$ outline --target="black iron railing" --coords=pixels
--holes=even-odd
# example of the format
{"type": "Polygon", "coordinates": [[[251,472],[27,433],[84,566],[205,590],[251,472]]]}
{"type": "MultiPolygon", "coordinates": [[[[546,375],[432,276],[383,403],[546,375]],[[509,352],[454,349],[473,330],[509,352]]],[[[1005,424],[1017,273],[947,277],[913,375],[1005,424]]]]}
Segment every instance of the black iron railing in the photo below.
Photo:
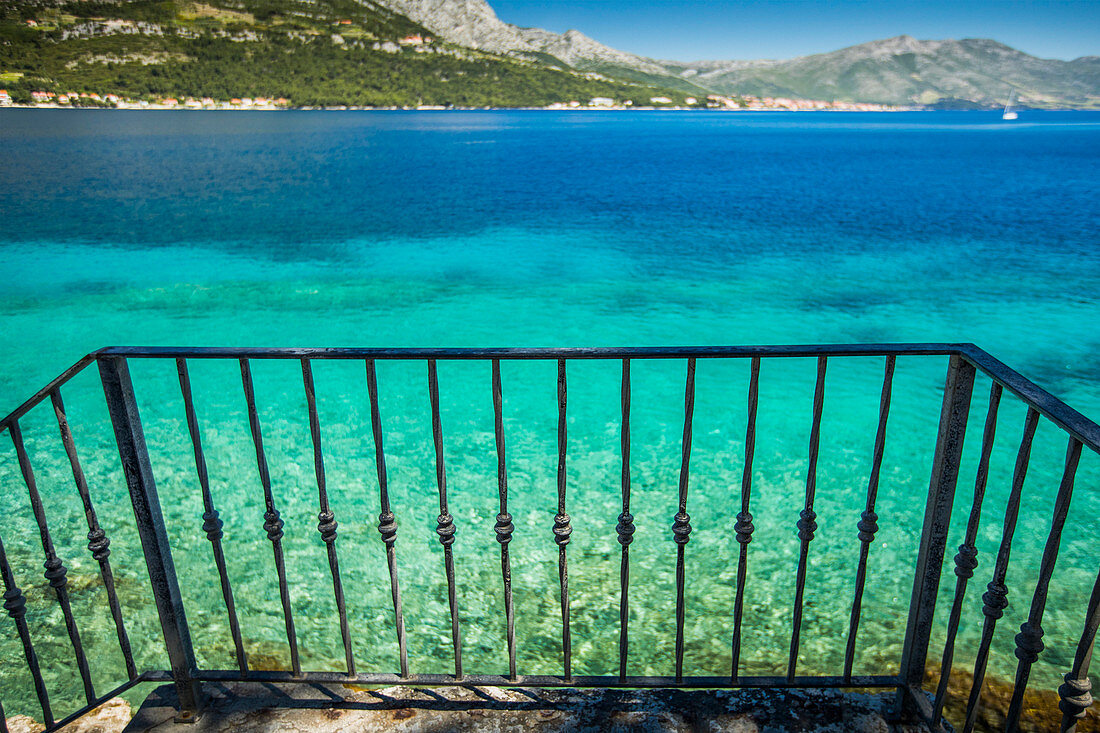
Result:
{"type": "MultiPolygon", "coordinates": [[[[60,719],[53,710],[26,618],[26,600],[0,541],[4,605],[13,621],[47,729],[53,730],[142,681],[174,681],[184,720],[202,710],[202,683],[235,681],[555,687],[786,687],[895,688],[897,693],[896,715],[940,725],[967,586],[977,565],[976,540],[1001,396],[1006,388],[1028,406],[997,557],[983,601],[984,627],[962,730],[973,730],[995,627],[1007,604],[1006,572],[1035,430],[1043,416],[1068,435],[1067,455],[1028,617],[1015,640],[1019,662],[1006,723],[1009,732],[1017,729],[1031,669],[1043,650],[1043,615],[1083,446],[1100,453],[1100,427],[972,344],[892,344],[742,347],[527,349],[405,349],[105,348],[83,358],[1,421],[0,429],[10,435],[41,540],[46,579],[60,606],[87,704],[60,719]],[[764,359],[816,357],[817,367],[803,508],[796,526],[799,548],[787,674],[775,678],[741,674],[742,618],[754,527],[751,498],[760,366],[764,359]],[[569,362],[594,359],[621,362],[621,440],[622,510],[615,529],[621,548],[617,676],[574,676],[568,569],[571,522],[567,509],[567,375],[569,362]],[[814,507],[825,375],[830,358],[884,357],[885,366],[871,468],[862,515],[856,528],[860,549],[841,675],[800,677],[797,670],[809,557],[818,522],[814,507]],[[729,676],[696,677],[684,675],[686,555],[692,529],[688,503],[696,366],[699,359],[750,359],[745,447],[739,512],[733,525],[738,551],[729,676]],[[875,510],[897,357],[948,356],[949,364],[899,669],[873,675],[852,674],[870,554],[879,523],[875,510]],[[500,361],[508,360],[551,360],[557,362],[557,509],[551,533],[558,548],[562,665],[561,675],[525,675],[518,667],[509,546],[514,530],[509,499],[500,361]],[[671,522],[676,546],[675,675],[654,677],[629,675],[630,548],[635,531],[631,507],[631,362],[644,359],[680,360],[686,367],[682,448],[677,505],[671,522]],[[466,675],[462,669],[462,638],[453,551],[457,527],[449,511],[437,366],[439,360],[490,361],[499,501],[493,532],[499,545],[508,675],[466,675]],[[399,658],[399,673],[357,670],[337,549],[337,520],[329,501],[312,363],[332,358],[364,363],[379,492],[378,530],[385,548],[399,658]],[[211,491],[201,433],[193,401],[187,362],[200,359],[238,360],[265,508],[263,528],[271,542],[290,657],[288,672],[250,669],[222,544],[222,522],[211,491]],[[375,364],[379,359],[426,362],[439,509],[436,532],[443,549],[453,652],[453,672],[409,673],[396,551],[397,523],[390,501],[375,364]],[[318,495],[318,531],[325,546],[345,658],[345,673],[302,670],[282,546],[283,525],[273,492],[249,363],[264,359],[300,360],[318,495]],[[196,660],[128,364],[137,359],[175,359],[203,504],[202,528],[212,546],[237,662],[236,669],[201,669],[196,660]],[[109,540],[100,526],[67,418],[60,388],[92,363],[98,368],[144,555],[170,670],[138,670],[111,570],[109,540]],[[105,694],[96,691],[71,604],[65,566],[56,551],[20,426],[21,417],[49,398],[87,521],[88,550],[99,567],[129,681],[105,694]],[[978,370],[992,379],[972,504],[963,542],[954,558],[956,582],[937,688],[932,696],[922,689],[972,393],[978,370]]],[[[1100,619],[1100,580],[1098,576],[1071,668],[1060,690],[1063,731],[1072,731],[1091,704],[1088,669],[1100,619]]]]}

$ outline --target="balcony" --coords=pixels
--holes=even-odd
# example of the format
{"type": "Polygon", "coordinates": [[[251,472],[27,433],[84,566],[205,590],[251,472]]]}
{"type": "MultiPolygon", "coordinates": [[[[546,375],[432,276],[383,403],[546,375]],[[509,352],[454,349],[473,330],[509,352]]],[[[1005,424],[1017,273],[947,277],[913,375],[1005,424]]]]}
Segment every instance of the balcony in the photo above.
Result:
{"type": "Polygon", "coordinates": [[[171,683],[179,721],[200,718],[211,687],[242,683],[442,687],[759,690],[750,694],[779,696],[805,689],[888,691],[890,719],[967,731],[983,726],[981,693],[1008,599],[1030,607],[1013,643],[1016,665],[1000,727],[1010,732],[1038,725],[1024,695],[1045,651],[1067,661],[1055,704],[1062,731],[1074,731],[1092,705],[1088,669],[1100,618],[1100,576],[1071,638],[1045,639],[1043,623],[1062,541],[1083,451],[1100,452],[1100,426],[970,343],[743,347],[524,349],[305,349],[112,347],[88,354],[0,422],[11,441],[15,467],[0,479],[8,497],[2,529],[22,538],[0,552],[10,649],[4,664],[21,668],[0,677],[0,702],[33,700],[35,718],[54,731],[110,699],[154,683],[171,683]],[[884,578],[874,564],[879,532],[894,520],[876,513],[897,367],[911,361],[939,371],[941,407],[926,466],[930,479],[920,525],[890,530],[913,535],[912,552],[896,560],[891,577],[912,590],[896,604],[864,601],[884,578]],[[871,459],[862,483],[839,500],[859,509],[859,521],[833,531],[850,546],[851,584],[840,588],[814,587],[815,542],[824,523],[818,487],[827,373],[833,364],[852,362],[882,375],[860,391],[877,400],[876,418],[862,440],[871,459]],[[806,396],[807,449],[799,458],[799,494],[781,497],[797,520],[782,528],[772,516],[755,516],[758,413],[766,414],[759,376],[778,362],[810,366],[813,388],[806,396]],[[1009,577],[1010,556],[1037,429],[1058,431],[1065,449],[1032,578],[1009,577]],[[683,398],[677,401],[675,481],[655,487],[648,472],[657,441],[632,454],[632,414],[652,422],[652,395],[638,391],[631,372],[655,364],[680,372],[683,398]],[[985,507],[1004,518],[996,553],[979,559],[979,530],[1003,399],[1006,395],[1024,410],[1023,433],[1003,506],[985,507]],[[508,448],[518,429],[504,399],[507,390],[544,390],[557,409],[542,422],[556,427],[556,467],[524,461],[517,490],[508,448]],[[392,392],[422,411],[398,426],[402,467],[419,454],[406,447],[421,440],[432,480],[397,500],[390,487],[386,390],[379,365],[400,364],[392,392]],[[163,378],[152,403],[139,399],[131,369],[161,376],[173,365],[188,461],[202,511],[183,524],[179,443],[169,439],[163,378]],[[445,439],[495,464],[495,481],[471,489],[487,495],[492,512],[456,511],[449,492],[445,439]],[[712,368],[707,406],[720,402],[744,421],[737,454],[699,450],[696,368],[712,368]],[[613,383],[615,436],[601,447],[570,441],[570,398],[613,383]],[[721,534],[733,560],[727,583],[732,605],[699,596],[705,581],[689,572],[693,541],[701,529],[721,534]],[[373,466],[370,503],[349,500],[331,477],[357,475],[351,462],[334,473],[326,442],[330,433],[368,453],[373,466]],[[315,369],[337,367],[361,375],[330,395],[330,405],[363,397],[365,431],[327,421],[315,369]],[[250,453],[255,508],[218,492],[219,471],[240,482],[221,446],[216,460],[207,457],[209,434],[250,453]],[[726,649],[723,674],[697,674],[690,650],[707,641],[691,637],[693,615],[718,619],[726,649]],[[253,582],[261,569],[270,573],[271,598],[248,598],[249,614],[277,618],[283,640],[260,643],[238,610],[241,575],[253,582]],[[237,431],[232,414],[198,408],[191,372],[199,364],[234,370],[233,395],[222,380],[209,403],[238,402],[243,420],[237,431]],[[274,480],[292,460],[282,448],[273,457],[265,430],[276,420],[281,431],[301,428],[311,482],[274,480]],[[724,487],[727,505],[692,503],[702,463],[737,462],[741,485],[724,487]],[[252,368],[259,363],[294,372],[301,414],[268,405],[287,401],[257,389],[252,368]],[[897,661],[861,663],[861,623],[896,628],[897,661]],[[615,588],[600,604],[614,612],[594,627],[590,595],[578,625],[569,581],[615,588]],[[87,524],[86,553],[95,564],[97,577],[70,582],[72,516],[87,524]],[[605,501],[574,504],[578,467],[614,471],[616,485],[600,487],[605,501]],[[220,619],[195,610],[186,590],[206,582],[193,571],[201,561],[216,575],[220,619]],[[342,551],[342,521],[358,529],[365,514],[372,514],[377,554],[342,551]],[[751,571],[786,576],[794,588],[790,604],[754,594],[751,571]],[[772,524],[793,542],[787,567],[754,556],[772,524]],[[841,636],[806,621],[823,597],[847,609],[841,636]],[[115,548],[96,507],[122,501],[133,514],[115,548]],[[385,583],[386,619],[353,603],[365,591],[366,567],[385,583]],[[550,467],[556,501],[534,509],[524,488],[540,468],[550,467]],[[462,414],[462,398],[491,407],[491,440],[481,441],[462,414]],[[311,551],[324,566],[324,586],[306,582],[287,564],[291,539],[297,564],[311,551]],[[747,603],[776,612],[766,632],[782,644],[749,648],[750,630],[760,628],[759,614],[747,617],[747,603]],[[989,385],[979,442],[966,441],[975,388],[989,385]],[[979,450],[967,499],[955,507],[966,442],[979,450]],[[426,631],[431,608],[431,629],[446,638],[410,663],[410,636],[426,631]],[[554,624],[555,670],[519,650],[550,643],[538,630],[554,624]],[[809,659],[807,640],[826,634],[844,650],[834,659],[809,659]],[[74,418],[62,397],[63,387],[91,405],[94,381],[105,399],[74,418]],[[51,454],[71,475],[66,492],[39,490],[41,473],[58,478],[51,454]],[[955,656],[961,627],[982,628],[964,666],[955,656]],[[463,578],[463,548],[500,568],[463,578]],[[660,566],[630,553],[643,536],[668,560],[660,566]],[[667,525],[640,521],[638,490],[648,506],[660,503],[667,525]],[[287,522],[285,505],[305,506],[316,515],[316,526],[287,522]],[[550,556],[557,562],[553,587],[531,586],[550,556]],[[574,543],[584,533],[616,542],[614,553],[574,543]],[[101,478],[120,468],[118,485],[88,479],[83,463],[91,457],[101,478]],[[943,568],[950,537],[960,537],[952,575],[943,568]],[[412,600],[423,628],[406,628],[406,608],[412,600]],[[95,648],[89,651],[80,630],[98,623],[95,648]],[[655,633],[670,647],[667,659],[654,659],[655,633]],[[976,574],[985,585],[978,617],[972,584],[976,574]],[[435,526],[430,550],[420,519],[428,512],[435,526]],[[420,577],[424,558],[436,564],[437,582],[420,577]],[[402,552],[422,556],[411,579],[402,552]],[[155,437],[142,422],[151,409],[159,418],[155,437]],[[652,589],[662,584],[671,592],[656,608],[652,589]],[[967,694],[958,696],[959,669],[965,667],[967,694]],[[161,501],[166,482],[174,486],[170,506],[161,501]],[[443,362],[456,379],[439,378],[443,362]],[[519,566],[525,585],[512,587],[519,566]]]}

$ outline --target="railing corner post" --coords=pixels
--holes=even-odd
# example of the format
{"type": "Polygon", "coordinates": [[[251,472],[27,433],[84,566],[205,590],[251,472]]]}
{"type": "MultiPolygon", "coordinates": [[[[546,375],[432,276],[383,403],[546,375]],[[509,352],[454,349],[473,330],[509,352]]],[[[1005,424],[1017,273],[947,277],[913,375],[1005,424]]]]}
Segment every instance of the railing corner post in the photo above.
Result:
{"type": "Polygon", "coordinates": [[[179,720],[183,722],[196,720],[203,704],[202,684],[193,677],[197,667],[181,595],[126,359],[119,357],[99,356],[97,360],[106,401],[116,440],[161,626],[180,708],[179,720]]]}
{"type": "Polygon", "coordinates": [[[961,356],[952,354],[949,362],[929,489],[915,573],[899,676],[899,688],[894,710],[895,717],[900,720],[916,719],[919,715],[910,691],[922,688],[934,614],[968,416],[975,378],[975,366],[961,356]]]}

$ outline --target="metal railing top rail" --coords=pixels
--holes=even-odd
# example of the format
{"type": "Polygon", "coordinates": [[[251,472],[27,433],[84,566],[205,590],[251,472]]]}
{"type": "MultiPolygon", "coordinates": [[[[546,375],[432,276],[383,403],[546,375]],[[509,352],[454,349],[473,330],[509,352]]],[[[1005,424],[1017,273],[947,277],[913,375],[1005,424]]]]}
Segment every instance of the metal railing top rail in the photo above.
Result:
{"type": "Polygon", "coordinates": [[[1085,416],[973,343],[930,343],[767,345],[744,346],[626,347],[531,347],[513,348],[491,347],[434,348],[322,347],[194,347],[110,346],[88,353],[0,421],[0,430],[4,430],[93,362],[102,357],[217,359],[312,359],[439,360],[640,359],[705,358],[770,358],[836,356],[960,356],[1095,452],[1100,454],[1100,425],[1085,416]]]}
{"type": "Polygon", "coordinates": [[[441,348],[397,347],[300,347],[278,348],[256,347],[163,347],[117,346],[100,349],[92,355],[162,358],[236,358],[401,359],[535,359],[709,358],[853,356],[898,355],[947,355],[955,353],[969,344],[927,343],[901,343],[897,344],[819,344],[797,345],[602,347],[463,347],[441,348]]]}

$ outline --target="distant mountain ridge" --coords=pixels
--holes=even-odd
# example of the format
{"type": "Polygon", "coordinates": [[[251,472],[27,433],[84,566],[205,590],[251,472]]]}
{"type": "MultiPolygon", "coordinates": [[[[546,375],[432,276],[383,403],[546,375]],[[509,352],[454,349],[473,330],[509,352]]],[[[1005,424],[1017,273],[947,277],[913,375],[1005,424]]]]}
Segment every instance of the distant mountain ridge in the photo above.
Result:
{"type": "Polygon", "coordinates": [[[1070,61],[1037,58],[991,39],[921,40],[905,35],[853,46],[833,52],[780,61],[754,61],[664,62],[665,70],[718,92],[774,96],[785,96],[901,104],[933,105],[953,100],[967,100],[981,106],[1002,104],[1014,88],[1022,104],[1040,107],[1100,107],[1100,56],[1084,57],[1070,61]]]}
{"type": "Polygon", "coordinates": [[[561,34],[537,28],[524,28],[501,21],[486,0],[378,0],[380,4],[414,20],[453,43],[470,48],[496,53],[542,53],[555,57],[569,66],[598,61],[626,66],[659,74],[667,73],[659,62],[608,47],[574,30],[561,34]]]}
{"type": "Polygon", "coordinates": [[[568,30],[561,34],[538,28],[521,27],[502,21],[486,0],[378,0],[378,4],[410,18],[452,43],[470,48],[493,53],[514,55],[563,65],[582,71],[590,71],[644,83],[654,83],[689,92],[705,94],[708,90],[669,70],[662,62],[609,47],[576,30],[568,30]]]}
{"type": "Polygon", "coordinates": [[[923,40],[902,36],[787,60],[672,61],[654,59],[612,48],[574,29],[561,33],[512,25],[500,19],[487,0],[5,0],[0,3],[0,88],[0,104],[50,103],[96,105],[106,94],[114,99],[206,104],[200,100],[282,99],[290,106],[641,106],[826,108],[849,104],[961,108],[998,106],[1015,90],[1022,107],[1100,109],[1100,55],[1065,61],[1037,58],[989,39],[923,40]],[[757,103],[746,96],[781,98],[757,103]],[[782,98],[825,102],[794,103],[782,98]]]}
{"type": "Polygon", "coordinates": [[[786,60],[662,61],[611,48],[573,29],[561,34],[535,28],[524,28],[501,21],[486,0],[379,0],[379,4],[393,9],[456,44],[497,53],[525,56],[549,56],[573,68],[649,83],[658,83],[681,90],[734,95],[774,96],[901,105],[934,105],[991,106],[1003,103],[1012,89],[1016,90],[1022,105],[1040,107],[1100,107],[1100,56],[1090,56],[1068,61],[1037,58],[991,39],[919,40],[907,35],[865,43],[835,51],[786,60]]]}

